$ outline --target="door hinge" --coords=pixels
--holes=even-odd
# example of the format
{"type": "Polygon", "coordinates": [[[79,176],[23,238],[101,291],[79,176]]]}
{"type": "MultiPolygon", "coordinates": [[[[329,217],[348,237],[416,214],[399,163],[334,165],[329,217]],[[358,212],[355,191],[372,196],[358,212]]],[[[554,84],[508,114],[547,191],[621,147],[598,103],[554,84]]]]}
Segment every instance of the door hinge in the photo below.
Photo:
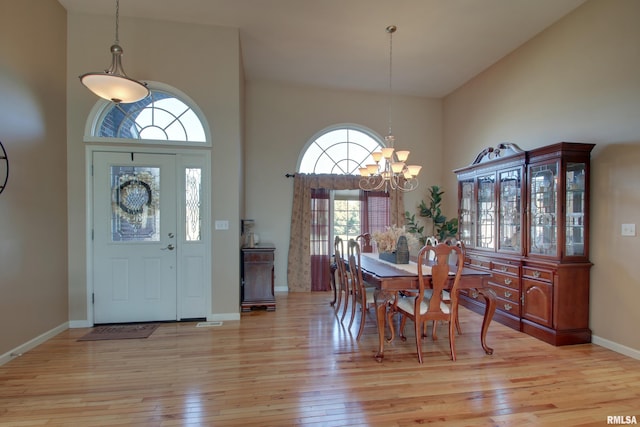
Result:
{"type": "Polygon", "coordinates": [[[95,293],[92,293],[92,304],[95,304],[95,293]]]}
{"type": "Polygon", "coordinates": [[[91,232],[91,239],[93,242],[94,238],[94,229],[92,229],[91,232]]]}

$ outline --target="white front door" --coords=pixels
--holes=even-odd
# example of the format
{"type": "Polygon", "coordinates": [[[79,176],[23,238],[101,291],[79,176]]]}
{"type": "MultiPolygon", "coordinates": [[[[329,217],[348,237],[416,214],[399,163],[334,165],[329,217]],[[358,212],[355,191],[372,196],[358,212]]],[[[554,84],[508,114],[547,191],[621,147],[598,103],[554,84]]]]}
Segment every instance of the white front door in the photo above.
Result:
{"type": "Polygon", "coordinates": [[[177,320],[177,237],[176,164],[175,155],[165,154],[93,152],[93,246],[94,324],[148,321],[177,320]]]}

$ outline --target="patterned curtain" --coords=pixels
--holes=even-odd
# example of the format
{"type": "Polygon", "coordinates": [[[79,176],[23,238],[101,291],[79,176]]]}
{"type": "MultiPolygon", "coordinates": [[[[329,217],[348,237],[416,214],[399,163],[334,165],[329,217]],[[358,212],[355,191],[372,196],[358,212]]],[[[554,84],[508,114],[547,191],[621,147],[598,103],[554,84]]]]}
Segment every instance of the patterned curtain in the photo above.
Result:
{"type": "MultiPolygon", "coordinates": [[[[307,174],[296,173],[294,180],[294,191],[292,207],[287,276],[289,291],[294,292],[309,292],[312,288],[312,271],[310,254],[311,250],[311,224],[312,220],[311,207],[311,189],[341,190],[348,189],[358,189],[360,177],[353,175],[307,174]]],[[[391,224],[404,225],[404,206],[402,192],[390,191],[389,195],[390,205],[391,224]]]]}
{"type": "Polygon", "coordinates": [[[330,258],[331,254],[330,229],[332,222],[330,204],[330,190],[323,188],[311,188],[311,213],[310,236],[311,291],[325,291],[330,290],[330,258]]]}

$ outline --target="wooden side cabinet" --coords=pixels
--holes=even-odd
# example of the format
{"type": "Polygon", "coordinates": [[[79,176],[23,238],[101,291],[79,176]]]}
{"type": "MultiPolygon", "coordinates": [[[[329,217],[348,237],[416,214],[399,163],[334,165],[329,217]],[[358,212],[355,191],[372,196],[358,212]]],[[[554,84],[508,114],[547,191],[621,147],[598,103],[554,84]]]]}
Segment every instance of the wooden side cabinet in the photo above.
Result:
{"type": "Polygon", "coordinates": [[[247,247],[241,249],[241,308],[243,312],[249,311],[253,308],[265,308],[269,311],[275,311],[276,305],[274,290],[274,258],[275,246],[268,244],[262,244],[251,248],[247,247]]]}

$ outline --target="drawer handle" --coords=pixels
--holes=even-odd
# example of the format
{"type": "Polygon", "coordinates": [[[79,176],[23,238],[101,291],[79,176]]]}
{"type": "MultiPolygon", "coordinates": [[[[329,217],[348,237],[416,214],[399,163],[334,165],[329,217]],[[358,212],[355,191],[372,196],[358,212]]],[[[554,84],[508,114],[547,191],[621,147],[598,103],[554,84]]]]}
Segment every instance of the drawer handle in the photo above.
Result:
{"type": "Polygon", "coordinates": [[[512,296],[512,293],[508,291],[505,291],[504,294],[504,296],[508,298],[512,296]]]}
{"type": "Polygon", "coordinates": [[[539,278],[541,274],[540,272],[536,270],[537,271],[533,271],[533,277],[538,278],[539,278]]]}
{"type": "Polygon", "coordinates": [[[502,266],[501,269],[502,272],[507,272],[507,270],[508,270],[506,266],[502,266]]]}
{"type": "Polygon", "coordinates": [[[512,279],[508,278],[505,278],[504,282],[506,285],[510,285],[512,283],[512,279]]]}
{"type": "Polygon", "coordinates": [[[509,304],[505,304],[504,307],[505,310],[510,311],[512,308],[513,307],[509,304]]]}

